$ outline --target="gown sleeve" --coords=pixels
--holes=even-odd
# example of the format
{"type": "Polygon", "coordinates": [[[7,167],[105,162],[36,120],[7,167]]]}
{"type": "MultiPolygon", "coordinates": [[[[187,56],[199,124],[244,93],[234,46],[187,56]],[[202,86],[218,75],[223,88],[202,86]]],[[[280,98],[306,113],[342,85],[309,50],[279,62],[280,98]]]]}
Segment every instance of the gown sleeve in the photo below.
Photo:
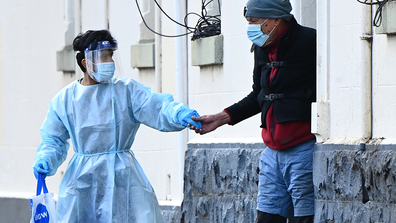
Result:
{"type": "Polygon", "coordinates": [[[58,114],[54,108],[58,102],[56,96],[51,102],[45,119],[40,129],[42,140],[38,148],[36,153],[35,162],[40,159],[44,159],[48,161],[52,164],[53,168],[49,173],[48,176],[54,175],[59,167],[65,160],[67,156],[67,152],[69,148],[69,144],[68,140],[70,139],[69,133],[67,129],[58,114]]]}
{"type": "Polygon", "coordinates": [[[131,96],[132,103],[131,103],[133,115],[139,122],[157,130],[165,132],[175,131],[179,131],[185,128],[184,126],[180,124],[177,118],[177,115],[179,111],[187,109],[192,110],[188,106],[182,103],[176,102],[171,94],[161,93],[155,93],[148,87],[133,80],[132,83],[128,85],[131,96]]]}

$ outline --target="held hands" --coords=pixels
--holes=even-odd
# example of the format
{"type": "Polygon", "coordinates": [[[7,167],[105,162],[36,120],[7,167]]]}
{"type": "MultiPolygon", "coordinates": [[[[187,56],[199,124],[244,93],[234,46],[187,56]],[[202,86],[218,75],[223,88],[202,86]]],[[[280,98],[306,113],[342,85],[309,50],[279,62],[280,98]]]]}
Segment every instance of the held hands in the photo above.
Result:
{"type": "Polygon", "coordinates": [[[189,124],[189,127],[193,130],[198,134],[198,133],[202,135],[210,132],[225,124],[228,124],[231,120],[230,116],[224,111],[221,112],[213,115],[205,115],[200,117],[196,116],[197,117],[192,117],[192,120],[196,121],[201,122],[202,126],[200,129],[200,127],[189,124]]]}
{"type": "Polygon", "coordinates": [[[37,160],[36,160],[33,166],[34,174],[37,180],[39,176],[39,174],[45,175],[44,176],[44,177],[48,175],[53,169],[53,164],[48,161],[42,158],[37,160]]]}

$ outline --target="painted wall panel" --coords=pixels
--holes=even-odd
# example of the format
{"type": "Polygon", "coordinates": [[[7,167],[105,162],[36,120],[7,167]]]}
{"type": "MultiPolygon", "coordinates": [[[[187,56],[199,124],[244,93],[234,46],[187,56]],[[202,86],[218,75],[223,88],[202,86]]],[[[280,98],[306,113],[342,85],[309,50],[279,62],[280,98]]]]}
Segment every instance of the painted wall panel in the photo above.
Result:
{"type": "MultiPolygon", "coordinates": [[[[330,1],[330,26],[329,30],[330,34],[329,43],[329,76],[330,80],[329,84],[330,112],[330,138],[360,138],[363,134],[362,130],[363,108],[363,93],[359,67],[361,63],[359,55],[361,55],[360,32],[361,27],[354,17],[347,8],[359,6],[354,2],[344,2],[340,4],[336,1],[330,1]]],[[[358,18],[360,14],[359,10],[353,14],[358,18]]],[[[317,35],[324,35],[320,33],[317,35]]]]}
{"type": "MultiPolygon", "coordinates": [[[[0,134],[1,168],[5,171],[1,171],[0,196],[31,196],[34,192],[36,183],[33,175],[32,166],[36,149],[41,140],[39,130],[45,116],[51,98],[62,88],[72,81],[74,77],[56,71],[56,51],[62,49],[64,44],[64,7],[63,2],[53,1],[1,1],[0,14],[0,38],[1,42],[0,53],[0,77],[1,83],[0,87],[1,121],[0,134]]],[[[65,169],[62,165],[58,174],[48,181],[49,187],[56,193],[62,177],[61,171],[65,169]]]]}
{"type": "Polygon", "coordinates": [[[82,16],[81,14],[82,20],[81,18],[82,24],[82,32],[86,32],[84,31],[89,30],[108,29],[108,9],[107,5],[106,0],[83,0],[85,1],[81,1],[81,8],[82,16]]]}
{"type": "MultiPolygon", "coordinates": [[[[223,53],[223,65],[206,66],[198,68],[189,66],[189,89],[190,103],[192,107],[197,108],[201,115],[218,113],[227,107],[237,102],[247,95],[252,89],[252,80],[254,59],[250,50],[252,43],[247,37],[246,32],[247,23],[243,15],[243,9],[246,3],[245,1],[232,1],[222,1],[222,18],[221,25],[224,38],[223,53]]],[[[247,138],[260,139],[261,135],[260,122],[260,116],[258,115],[233,126],[224,125],[213,132],[202,136],[190,133],[191,139],[195,141],[219,138],[231,139],[240,138],[247,138]]],[[[189,2],[189,6],[188,11],[199,12],[200,2],[189,2]]],[[[196,24],[189,20],[190,27],[196,24]]]]}
{"type": "Polygon", "coordinates": [[[396,116],[396,103],[395,99],[396,91],[395,63],[396,59],[396,38],[395,36],[380,34],[382,35],[374,35],[373,44],[373,138],[379,138],[396,139],[396,133],[393,129],[396,124],[395,114],[396,116]]]}

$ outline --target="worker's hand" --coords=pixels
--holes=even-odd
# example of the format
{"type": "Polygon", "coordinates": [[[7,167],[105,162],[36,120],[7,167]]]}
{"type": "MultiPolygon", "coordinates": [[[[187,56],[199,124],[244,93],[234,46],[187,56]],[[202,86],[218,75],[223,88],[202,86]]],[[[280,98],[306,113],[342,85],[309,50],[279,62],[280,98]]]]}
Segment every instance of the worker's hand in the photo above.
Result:
{"type": "Polygon", "coordinates": [[[45,176],[47,176],[53,169],[53,164],[48,161],[42,158],[37,160],[36,160],[33,166],[34,174],[36,178],[37,179],[38,179],[39,173],[45,176]]]}
{"type": "Polygon", "coordinates": [[[225,124],[229,123],[231,119],[229,115],[224,111],[221,112],[213,115],[206,115],[199,117],[192,117],[193,120],[201,122],[202,126],[202,128],[198,128],[195,126],[191,125],[190,128],[196,132],[202,135],[210,132],[225,124]]]}
{"type": "Polygon", "coordinates": [[[191,118],[192,116],[199,117],[199,115],[197,111],[190,109],[183,109],[178,112],[177,117],[181,125],[191,128],[191,126],[195,126],[193,127],[197,128],[201,129],[202,127],[201,123],[199,121],[195,121],[191,118]]]}

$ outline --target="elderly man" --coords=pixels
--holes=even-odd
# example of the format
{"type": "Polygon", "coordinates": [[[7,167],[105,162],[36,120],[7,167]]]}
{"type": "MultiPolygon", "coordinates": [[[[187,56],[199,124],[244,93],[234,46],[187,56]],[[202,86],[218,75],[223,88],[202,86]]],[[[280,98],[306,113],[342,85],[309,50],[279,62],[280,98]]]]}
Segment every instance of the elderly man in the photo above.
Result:
{"type": "Polygon", "coordinates": [[[316,98],[316,30],[299,25],[291,13],[292,7],[289,0],[248,0],[244,14],[248,22],[247,33],[248,37],[253,43],[251,51],[254,52],[253,90],[245,98],[217,114],[198,117],[193,120],[202,122],[202,129],[192,127],[197,133],[204,134],[212,131],[225,124],[234,125],[248,118],[261,112],[261,119],[262,137],[266,147],[262,155],[260,163],[259,184],[257,202],[257,222],[286,222],[289,211],[294,210],[295,222],[313,222],[314,214],[313,157],[315,138],[311,131],[311,104],[316,98]]]}

